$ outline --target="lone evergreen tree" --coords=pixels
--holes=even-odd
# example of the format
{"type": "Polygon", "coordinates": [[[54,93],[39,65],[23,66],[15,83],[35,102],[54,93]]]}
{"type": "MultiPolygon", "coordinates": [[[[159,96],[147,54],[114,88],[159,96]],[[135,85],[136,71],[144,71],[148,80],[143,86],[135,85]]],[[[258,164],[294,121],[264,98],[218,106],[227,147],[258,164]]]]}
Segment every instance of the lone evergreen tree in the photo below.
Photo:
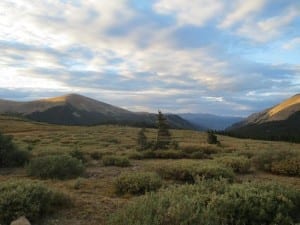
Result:
{"type": "Polygon", "coordinates": [[[145,134],[145,128],[143,128],[138,132],[137,139],[138,150],[145,150],[147,147],[147,138],[145,134]]]}
{"type": "Polygon", "coordinates": [[[169,131],[169,127],[167,121],[167,120],[164,115],[163,115],[161,111],[158,111],[158,115],[157,122],[158,128],[156,144],[157,146],[155,147],[162,149],[166,149],[170,143],[171,141],[171,135],[169,131]]]}
{"type": "Polygon", "coordinates": [[[208,131],[207,134],[207,143],[210,144],[217,144],[220,142],[217,140],[217,136],[212,132],[214,131],[208,131]]]}

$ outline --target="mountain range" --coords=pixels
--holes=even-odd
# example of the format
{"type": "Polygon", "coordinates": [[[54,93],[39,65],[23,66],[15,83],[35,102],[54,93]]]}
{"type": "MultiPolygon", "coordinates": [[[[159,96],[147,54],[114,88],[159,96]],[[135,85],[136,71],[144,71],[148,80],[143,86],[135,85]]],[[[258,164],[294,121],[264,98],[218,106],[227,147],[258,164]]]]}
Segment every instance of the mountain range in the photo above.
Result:
{"type": "Polygon", "coordinates": [[[187,113],[183,114],[177,114],[186,120],[194,124],[201,130],[223,130],[238,122],[242,121],[244,119],[243,117],[239,117],[221,116],[211,114],[199,113],[187,113]]]}
{"type": "Polygon", "coordinates": [[[275,106],[267,109],[261,112],[250,115],[249,117],[242,121],[233,125],[226,130],[234,136],[242,137],[246,137],[262,139],[277,140],[296,141],[300,141],[300,94],[297,94],[275,106]]]}
{"type": "MultiPolygon", "coordinates": [[[[20,102],[4,100],[0,100],[0,113],[3,114],[16,115],[24,117],[34,121],[45,122],[53,124],[72,125],[87,125],[110,124],[128,125],[132,126],[155,127],[156,125],[156,114],[150,113],[139,113],[133,112],[105,103],[77,94],[71,94],[57,97],[26,102],[20,102]]],[[[176,115],[171,114],[167,114],[166,117],[171,128],[184,129],[196,129],[196,126],[176,115]]]]}

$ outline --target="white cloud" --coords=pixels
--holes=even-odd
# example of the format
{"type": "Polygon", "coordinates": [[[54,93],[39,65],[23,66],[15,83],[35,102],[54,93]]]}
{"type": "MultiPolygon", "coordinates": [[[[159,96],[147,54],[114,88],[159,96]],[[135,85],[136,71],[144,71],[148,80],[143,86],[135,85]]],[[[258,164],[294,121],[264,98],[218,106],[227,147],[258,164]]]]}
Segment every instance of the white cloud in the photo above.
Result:
{"type": "Polygon", "coordinates": [[[267,1],[268,0],[249,0],[247,1],[243,0],[239,0],[237,1],[232,1],[233,10],[226,16],[224,20],[220,25],[220,27],[225,28],[232,26],[239,22],[243,21],[243,22],[248,19],[249,15],[253,15],[253,14],[262,10],[265,5],[267,1]]]}
{"type": "Polygon", "coordinates": [[[41,90],[46,89],[54,89],[60,91],[69,91],[72,89],[65,84],[56,80],[51,79],[47,78],[39,77],[26,76],[27,70],[18,70],[10,68],[0,68],[0,88],[9,89],[16,89],[20,88],[31,89],[37,89],[41,90]]]}
{"type": "Polygon", "coordinates": [[[286,43],[282,46],[284,49],[289,50],[293,49],[299,46],[300,46],[300,37],[296,37],[298,38],[294,38],[286,43]]]}
{"type": "Polygon", "coordinates": [[[201,26],[205,24],[208,20],[212,19],[223,9],[223,5],[222,1],[216,0],[188,0],[190,1],[175,0],[171,1],[167,0],[160,0],[155,4],[154,8],[158,13],[175,15],[180,26],[181,25],[188,24],[192,25],[201,26]]]}
{"type": "Polygon", "coordinates": [[[300,8],[290,8],[285,13],[281,15],[272,17],[264,20],[254,22],[250,22],[246,23],[239,28],[237,32],[240,35],[255,41],[258,42],[266,42],[272,39],[274,39],[278,36],[283,32],[282,29],[286,26],[290,24],[296,17],[300,16],[300,8]]]}

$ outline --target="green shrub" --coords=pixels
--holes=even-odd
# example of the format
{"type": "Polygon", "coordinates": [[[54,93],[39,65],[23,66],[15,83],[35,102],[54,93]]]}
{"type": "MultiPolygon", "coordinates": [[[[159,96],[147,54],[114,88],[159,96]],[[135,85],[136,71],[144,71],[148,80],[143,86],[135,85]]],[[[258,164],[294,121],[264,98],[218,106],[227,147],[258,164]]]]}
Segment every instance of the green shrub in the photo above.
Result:
{"type": "Polygon", "coordinates": [[[84,156],[84,153],[78,149],[75,149],[73,150],[69,153],[71,157],[75,158],[79,160],[84,163],[86,162],[86,160],[84,156]]]}
{"type": "Polygon", "coordinates": [[[248,183],[227,185],[224,181],[203,181],[196,185],[185,185],[178,187],[173,187],[154,193],[149,193],[133,202],[130,203],[110,217],[109,225],[125,225],[129,224],[142,225],[192,225],[196,224],[203,225],[269,225],[273,224],[290,225],[299,222],[300,200],[300,191],[295,190],[273,184],[248,183]]]}
{"type": "Polygon", "coordinates": [[[201,153],[208,155],[217,153],[221,151],[222,150],[218,147],[213,145],[208,145],[190,144],[182,144],[181,143],[180,148],[183,152],[187,154],[191,154],[196,152],[201,153]]]}
{"type": "Polygon", "coordinates": [[[31,176],[38,177],[44,179],[50,178],[53,179],[63,179],[74,178],[79,176],[83,174],[84,170],[84,167],[81,161],[68,155],[52,155],[48,156],[45,156],[36,158],[32,160],[29,164],[27,168],[28,174],[31,176]]]}
{"type": "Polygon", "coordinates": [[[291,159],[288,159],[282,160],[278,162],[273,162],[271,168],[271,172],[277,174],[281,175],[296,176],[300,176],[300,158],[295,158],[291,159]]]}
{"type": "Polygon", "coordinates": [[[131,165],[129,159],[127,157],[121,156],[111,155],[107,155],[109,156],[103,156],[102,161],[104,166],[112,166],[127,167],[131,165]]]}
{"type": "Polygon", "coordinates": [[[236,155],[239,156],[243,156],[248,158],[249,159],[253,158],[255,155],[254,151],[248,150],[244,150],[236,152],[236,155]]]}
{"type": "Polygon", "coordinates": [[[23,165],[29,161],[29,152],[21,150],[19,150],[17,146],[13,143],[13,138],[10,136],[4,135],[0,132],[0,168],[6,167],[25,166],[23,165]]]}
{"type": "Polygon", "coordinates": [[[7,225],[12,221],[17,218],[21,216],[25,216],[31,221],[35,221],[70,204],[70,199],[65,195],[61,193],[53,191],[48,188],[42,184],[35,182],[22,180],[20,181],[11,181],[0,184],[0,224],[7,225]]]}
{"type": "Polygon", "coordinates": [[[257,168],[268,172],[271,172],[272,164],[284,160],[290,159],[298,156],[300,154],[295,151],[287,150],[267,150],[259,152],[254,158],[253,156],[253,161],[257,168]]]}
{"type": "Polygon", "coordinates": [[[152,158],[168,159],[178,159],[185,158],[186,155],[182,152],[178,150],[158,150],[154,151],[154,157],[152,158]]]}
{"type": "Polygon", "coordinates": [[[204,151],[200,151],[198,152],[194,152],[188,155],[188,158],[195,159],[209,159],[213,158],[209,155],[202,152],[204,151]]]}
{"type": "Polygon", "coordinates": [[[225,178],[231,181],[234,179],[234,174],[231,168],[227,168],[221,165],[214,163],[194,163],[186,161],[182,162],[175,162],[157,167],[156,170],[159,175],[166,179],[170,179],[187,182],[191,183],[195,183],[199,178],[210,179],[216,179],[225,178]]]}
{"type": "Polygon", "coordinates": [[[120,175],[115,181],[115,188],[117,193],[119,194],[123,194],[127,193],[132,194],[144,194],[145,192],[154,191],[160,188],[162,184],[161,178],[155,173],[149,172],[139,172],[135,173],[125,173],[120,175]]]}
{"type": "Polygon", "coordinates": [[[90,153],[90,157],[95,160],[98,160],[102,158],[103,154],[97,151],[92,152],[90,153]]]}
{"type": "Polygon", "coordinates": [[[251,167],[251,162],[248,158],[244,157],[230,156],[227,156],[219,158],[215,161],[217,161],[222,164],[233,169],[234,172],[241,173],[248,173],[251,167]]]}
{"type": "Polygon", "coordinates": [[[132,153],[129,153],[128,157],[130,158],[128,159],[142,160],[144,157],[142,153],[138,152],[131,152],[132,153]]]}

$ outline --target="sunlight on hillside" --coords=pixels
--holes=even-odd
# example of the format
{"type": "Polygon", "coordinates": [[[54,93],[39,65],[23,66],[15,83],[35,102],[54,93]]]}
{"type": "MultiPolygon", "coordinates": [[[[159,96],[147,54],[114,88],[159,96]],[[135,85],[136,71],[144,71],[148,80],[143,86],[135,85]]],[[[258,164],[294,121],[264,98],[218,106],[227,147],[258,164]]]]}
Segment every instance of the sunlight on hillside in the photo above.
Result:
{"type": "Polygon", "coordinates": [[[299,104],[300,102],[300,95],[297,95],[280,104],[275,107],[268,112],[269,117],[270,116],[273,116],[283,110],[287,108],[296,104],[299,104]]]}

